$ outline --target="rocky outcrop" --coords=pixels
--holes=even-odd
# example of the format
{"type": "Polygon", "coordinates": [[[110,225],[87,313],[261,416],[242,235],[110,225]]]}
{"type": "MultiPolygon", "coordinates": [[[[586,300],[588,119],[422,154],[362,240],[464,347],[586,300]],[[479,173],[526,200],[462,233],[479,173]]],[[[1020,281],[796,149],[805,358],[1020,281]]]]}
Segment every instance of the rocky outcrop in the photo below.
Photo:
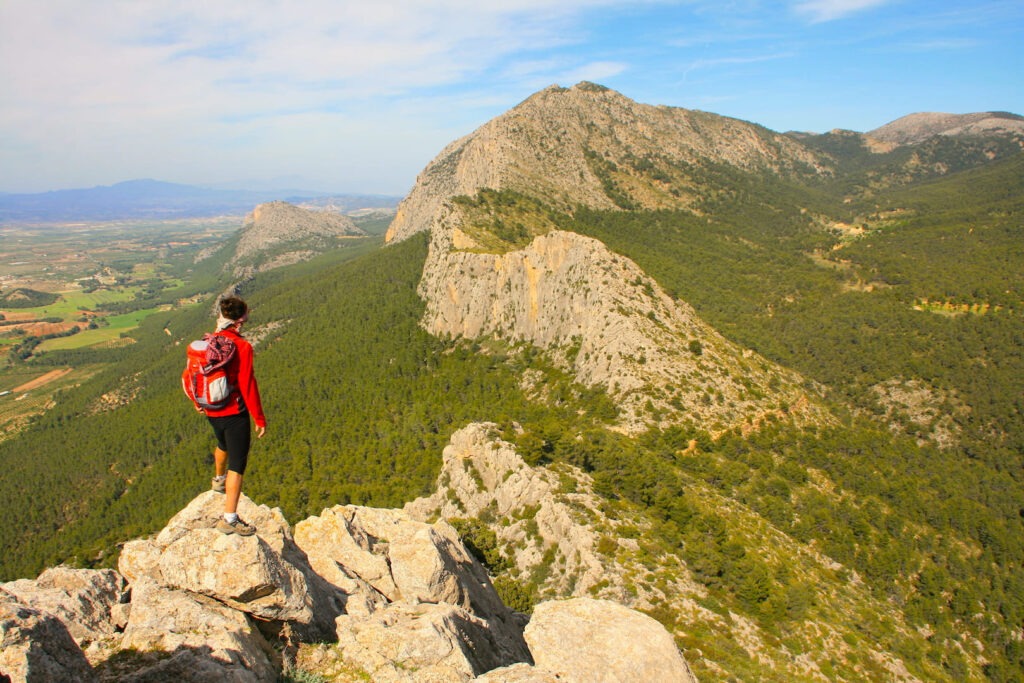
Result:
{"type": "Polygon", "coordinates": [[[260,632],[255,622],[247,614],[228,605],[229,600],[219,600],[189,591],[167,587],[147,577],[134,580],[131,616],[121,644],[121,649],[173,653],[170,658],[144,670],[143,680],[158,680],[158,674],[168,676],[171,671],[207,671],[212,680],[271,683],[277,680],[279,667],[274,663],[275,653],[260,632]]]}
{"type": "Polygon", "coordinates": [[[350,218],[334,211],[305,209],[282,201],[275,201],[256,206],[245,218],[234,253],[229,263],[234,269],[234,277],[246,277],[254,273],[306,260],[334,246],[337,239],[342,237],[365,236],[365,232],[356,226],[350,218]]]}
{"type": "MultiPolygon", "coordinates": [[[[468,552],[447,522],[418,522],[402,511],[338,505],[300,523],[293,532],[279,510],[257,505],[243,495],[238,512],[259,529],[255,536],[222,535],[211,527],[220,513],[223,497],[207,491],[174,516],[157,536],[126,543],[119,559],[119,571],[52,568],[36,579],[0,584],[0,679],[18,683],[32,681],[148,681],[177,680],[258,683],[278,681],[282,671],[301,663],[306,670],[338,679],[417,683],[470,681],[488,672],[518,665],[524,680],[554,680],[532,666],[534,659],[523,633],[526,619],[501,603],[485,570],[468,552]],[[81,646],[91,651],[92,666],[81,646]]],[[[564,644],[538,645],[547,653],[564,644]]]]}
{"type": "Polygon", "coordinates": [[[444,521],[431,524],[416,521],[402,511],[339,506],[297,524],[294,537],[315,571],[347,594],[346,614],[337,618],[337,635],[346,656],[382,680],[401,680],[400,671],[431,666],[472,675],[515,661],[529,661],[529,652],[522,638],[522,627],[514,613],[500,601],[483,567],[466,551],[454,529],[444,521]]]}
{"type": "Polygon", "coordinates": [[[709,163],[724,164],[747,170],[770,170],[783,173],[828,172],[822,158],[793,140],[750,123],[687,109],[639,104],[614,91],[584,81],[571,88],[549,87],[464,137],[451,143],[423,170],[410,194],[402,201],[386,236],[390,243],[431,228],[440,207],[453,195],[474,195],[481,188],[516,190],[559,206],[583,205],[600,209],[614,209],[626,202],[639,208],[673,208],[690,206],[697,194],[697,184],[690,175],[690,165],[709,163]]]}
{"type": "Polygon", "coordinates": [[[553,672],[559,680],[617,683],[624,681],[676,681],[682,683],[696,680],[670,636],[660,624],[650,617],[609,601],[584,599],[552,601],[538,605],[524,634],[534,656],[536,668],[553,672]],[[588,647],[579,647],[579,643],[586,643],[588,647]]]}
{"type": "Polygon", "coordinates": [[[257,526],[260,535],[248,537],[222,534],[212,527],[220,513],[223,499],[219,494],[208,492],[199,496],[173,518],[155,538],[132,541],[123,547],[118,568],[133,584],[145,577],[161,586],[215,599],[234,609],[262,620],[288,622],[310,637],[326,637],[333,629],[333,619],[340,611],[340,600],[333,600],[329,590],[322,600],[317,600],[320,581],[313,576],[292,539],[289,525],[279,511],[256,505],[244,498],[239,506],[239,515],[257,526]]]}
{"type": "MultiPolygon", "coordinates": [[[[343,652],[346,660],[367,672],[373,681],[413,683],[424,681],[467,681],[479,674],[506,665],[510,660],[502,653],[508,646],[489,624],[466,610],[447,603],[408,603],[402,602],[370,615],[348,615],[338,618],[338,650],[343,652]]],[[[529,654],[520,634],[515,639],[521,643],[521,659],[529,659],[529,654]]]]}
{"type": "Polygon", "coordinates": [[[603,510],[602,499],[593,493],[593,482],[589,476],[574,468],[562,466],[557,470],[527,465],[512,444],[501,439],[493,423],[476,423],[457,431],[444,451],[442,468],[435,494],[408,503],[404,510],[417,519],[487,518],[494,521],[489,525],[512,565],[511,574],[524,582],[542,567],[548,568],[537,590],[542,597],[603,597],[642,610],[665,600],[678,600],[679,610],[690,596],[701,596],[705,590],[691,578],[686,566],[674,558],[664,558],[665,579],[660,589],[650,590],[631,585],[630,577],[647,572],[642,563],[630,556],[637,545],[627,538],[626,527],[643,528],[646,522],[624,514],[611,519],[603,510]]]}
{"type": "Polygon", "coordinates": [[[585,598],[545,602],[538,606],[525,630],[526,638],[535,659],[534,666],[520,664],[493,670],[475,679],[475,683],[553,683],[557,681],[577,681],[591,683],[617,683],[647,681],[682,683],[697,683],[696,678],[676,647],[671,637],[660,624],[650,617],[612,602],[585,598]]]}
{"type": "Polygon", "coordinates": [[[502,546],[515,549],[511,559],[520,575],[525,575],[540,564],[549,548],[554,548],[560,571],[552,573],[544,588],[549,594],[585,596],[598,583],[606,584],[611,592],[622,587],[623,568],[605,560],[596,550],[598,536],[589,525],[576,520],[599,516],[600,501],[590,491],[591,481],[581,473],[575,473],[578,483],[576,493],[563,494],[560,478],[555,472],[528,466],[512,445],[496,437],[496,424],[480,423],[471,425],[455,433],[443,454],[442,471],[435,494],[406,504],[405,510],[415,518],[478,518],[486,513],[507,523],[494,525],[494,529],[502,546]]]}
{"type": "Polygon", "coordinates": [[[745,171],[788,175],[829,172],[820,157],[795,140],[751,124],[699,112],[638,104],[615,92],[588,82],[569,88],[550,87],[447,147],[421,174],[388,230],[387,240],[396,241],[422,231],[430,231],[430,248],[418,291],[427,304],[422,324],[431,334],[458,339],[494,337],[514,343],[525,342],[545,350],[583,385],[604,389],[621,409],[621,427],[630,432],[689,420],[713,433],[735,427],[754,428],[766,418],[794,415],[817,423],[827,418],[805,394],[802,378],[730,343],[697,316],[691,306],[671,298],[631,260],[612,253],[599,241],[556,229],[552,215],[583,205],[600,209],[688,208],[707,180],[694,181],[702,165],[726,165],[745,171]],[[484,190],[512,190],[541,204],[507,209],[509,202],[498,199],[495,209],[475,207],[484,190]],[[491,239],[513,227],[512,242],[491,239]]]}
{"type": "Polygon", "coordinates": [[[418,290],[426,305],[422,325],[434,335],[470,339],[492,336],[514,342],[526,342],[549,351],[557,361],[562,359],[582,385],[605,388],[622,412],[622,426],[629,431],[688,419],[712,432],[745,424],[752,427],[769,415],[801,414],[803,419],[824,420],[823,414],[806,398],[801,377],[727,341],[700,318],[688,304],[671,298],[631,260],[611,252],[598,240],[559,230],[537,237],[525,248],[497,255],[455,246],[467,239],[462,231],[459,207],[450,206],[443,210],[433,229],[429,253],[418,290]]]}
{"type": "Polygon", "coordinates": [[[62,683],[84,683],[97,680],[95,674],[81,649],[72,637],[65,623],[53,614],[27,606],[10,593],[0,589],[0,679],[16,683],[23,681],[62,683]]]}
{"type": "Polygon", "coordinates": [[[95,570],[56,567],[45,570],[35,581],[20,580],[3,584],[2,588],[24,605],[54,615],[66,625],[70,634],[81,647],[85,648],[94,643],[101,643],[123,629],[127,623],[129,595],[126,579],[117,572],[112,570],[95,570]]]}

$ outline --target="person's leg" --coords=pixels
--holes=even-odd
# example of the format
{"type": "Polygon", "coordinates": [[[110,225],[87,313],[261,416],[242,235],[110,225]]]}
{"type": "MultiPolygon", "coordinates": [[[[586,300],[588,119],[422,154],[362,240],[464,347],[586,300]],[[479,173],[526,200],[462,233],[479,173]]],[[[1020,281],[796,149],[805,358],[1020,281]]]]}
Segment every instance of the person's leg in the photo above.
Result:
{"type": "Polygon", "coordinates": [[[225,437],[227,444],[227,472],[224,508],[225,515],[234,515],[237,511],[237,506],[241,493],[243,477],[247,464],[247,459],[251,443],[251,426],[249,415],[247,413],[229,417],[229,423],[225,431],[225,437]]]}
{"type": "Polygon", "coordinates": [[[215,475],[218,477],[223,477],[226,473],[228,462],[228,452],[219,446],[214,449],[215,471],[215,475]]]}
{"type": "Polygon", "coordinates": [[[228,463],[228,457],[224,425],[222,419],[207,418],[213,428],[217,444],[213,452],[215,467],[215,475],[211,482],[211,488],[214,492],[221,493],[225,493],[225,476],[228,463]]]}
{"type": "Polygon", "coordinates": [[[243,475],[229,469],[225,483],[225,493],[224,512],[228,514],[237,512],[237,505],[240,497],[242,485],[243,475]]]}

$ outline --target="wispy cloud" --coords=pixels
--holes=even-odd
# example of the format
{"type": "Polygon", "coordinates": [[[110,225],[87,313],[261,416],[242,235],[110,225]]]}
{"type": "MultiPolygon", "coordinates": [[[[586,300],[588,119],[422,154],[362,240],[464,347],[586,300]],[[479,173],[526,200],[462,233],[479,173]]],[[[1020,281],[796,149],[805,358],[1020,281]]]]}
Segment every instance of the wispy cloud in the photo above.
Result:
{"type": "Polygon", "coordinates": [[[692,73],[699,71],[712,69],[723,66],[751,64],[759,63],[792,58],[795,54],[788,52],[758,55],[738,56],[729,56],[710,58],[700,58],[692,61],[683,67],[681,82],[685,82],[692,73]]]}
{"type": "Polygon", "coordinates": [[[893,0],[802,0],[793,4],[793,10],[798,14],[805,16],[813,23],[827,22],[845,17],[852,14],[886,4],[893,0]]]}
{"type": "Polygon", "coordinates": [[[898,52],[943,52],[964,50],[977,48],[983,44],[977,39],[959,38],[951,38],[949,39],[939,39],[926,41],[910,42],[893,47],[893,51],[898,52]]]}
{"type": "MultiPolygon", "coordinates": [[[[291,124],[295,112],[319,113],[319,132],[351,124],[345,114],[373,109],[417,94],[474,84],[479,87],[492,77],[502,77],[506,88],[567,78],[600,79],[624,71],[626,65],[574,54],[572,48],[588,38],[579,21],[580,14],[618,5],[618,0],[506,0],[496,4],[471,0],[382,0],[373,3],[307,0],[299,5],[278,0],[175,0],[171,2],[106,2],[85,13],[73,0],[1,0],[0,15],[0,139],[17,138],[20,146],[42,150],[63,139],[66,154],[94,155],[116,138],[128,149],[156,149],[150,142],[130,142],[159,135],[178,142],[179,154],[187,138],[202,136],[208,144],[245,120],[248,132],[259,125],[265,137],[309,135],[291,124]]],[[[382,122],[387,116],[377,110],[371,116],[382,122]]]]}

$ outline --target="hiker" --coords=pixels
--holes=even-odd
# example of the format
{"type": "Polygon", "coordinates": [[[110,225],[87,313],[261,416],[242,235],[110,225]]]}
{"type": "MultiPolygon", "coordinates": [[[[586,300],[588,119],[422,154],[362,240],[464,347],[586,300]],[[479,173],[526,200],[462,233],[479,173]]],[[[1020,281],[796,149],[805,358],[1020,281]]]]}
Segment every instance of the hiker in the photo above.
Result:
{"type": "Polygon", "coordinates": [[[248,305],[239,297],[227,297],[219,302],[219,314],[215,333],[231,340],[236,348],[235,354],[225,367],[231,392],[227,405],[219,409],[196,407],[206,415],[216,435],[217,445],[214,451],[215,475],[212,481],[212,490],[225,494],[224,513],[215,528],[226,534],[234,533],[245,536],[253,535],[257,529],[237,516],[237,509],[251,441],[250,415],[255,423],[257,437],[262,438],[265,432],[266,424],[257,383],[253,370],[253,352],[251,344],[241,336],[240,330],[248,318],[248,305]]]}

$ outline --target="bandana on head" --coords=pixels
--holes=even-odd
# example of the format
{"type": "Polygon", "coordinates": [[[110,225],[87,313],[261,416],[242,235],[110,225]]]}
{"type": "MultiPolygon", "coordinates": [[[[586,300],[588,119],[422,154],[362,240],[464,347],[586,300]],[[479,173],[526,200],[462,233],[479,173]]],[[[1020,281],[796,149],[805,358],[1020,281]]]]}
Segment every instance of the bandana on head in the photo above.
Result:
{"type": "Polygon", "coordinates": [[[218,316],[216,329],[216,333],[222,331],[236,324],[238,321],[227,318],[223,316],[218,316]]]}

